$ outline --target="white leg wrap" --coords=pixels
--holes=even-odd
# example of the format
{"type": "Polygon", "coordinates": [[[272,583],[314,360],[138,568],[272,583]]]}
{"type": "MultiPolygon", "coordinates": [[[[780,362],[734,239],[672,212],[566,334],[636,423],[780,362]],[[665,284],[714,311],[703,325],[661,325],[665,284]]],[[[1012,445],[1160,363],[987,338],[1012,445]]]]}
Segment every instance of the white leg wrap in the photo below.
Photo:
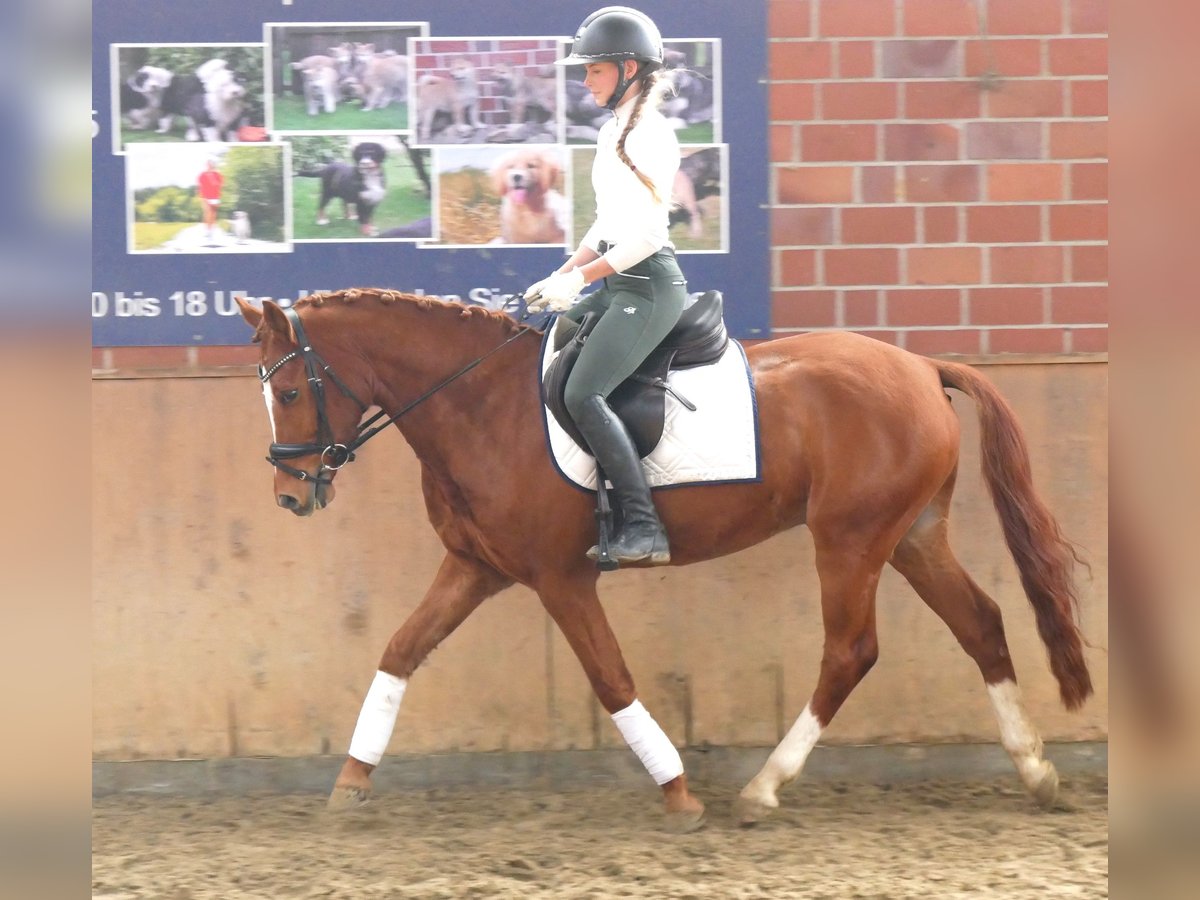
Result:
{"type": "Polygon", "coordinates": [[[369,765],[378,765],[389,743],[407,683],[406,679],[402,679],[381,671],[377,671],[364,701],[348,751],[350,756],[369,765]]]}
{"type": "Polygon", "coordinates": [[[639,701],[635,700],[631,705],[615,713],[611,717],[627,743],[643,764],[656,783],[661,786],[683,774],[684,770],[680,755],[668,737],[639,701]]]}

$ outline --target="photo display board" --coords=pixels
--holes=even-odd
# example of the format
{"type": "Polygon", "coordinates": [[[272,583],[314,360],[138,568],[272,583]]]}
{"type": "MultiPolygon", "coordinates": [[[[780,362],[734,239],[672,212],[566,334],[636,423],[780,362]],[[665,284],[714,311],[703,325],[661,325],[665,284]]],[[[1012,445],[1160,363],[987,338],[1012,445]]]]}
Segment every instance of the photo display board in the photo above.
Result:
{"type": "MultiPolygon", "coordinates": [[[[553,64],[568,53],[574,30],[596,3],[354,2],[212,2],[194,5],[132,0],[93,7],[93,346],[241,344],[248,338],[233,298],[270,298],[285,305],[312,292],[378,286],[517,311],[519,293],[562,263],[594,220],[595,198],[590,175],[597,131],[613,114],[596,106],[583,84],[583,69],[553,64]]],[[[727,324],[735,338],[767,337],[770,310],[765,2],[648,0],[636,7],[653,18],[663,33],[665,62],[675,85],[659,106],[674,126],[683,159],[672,190],[671,237],[691,291],[722,290],[727,324]]]]}

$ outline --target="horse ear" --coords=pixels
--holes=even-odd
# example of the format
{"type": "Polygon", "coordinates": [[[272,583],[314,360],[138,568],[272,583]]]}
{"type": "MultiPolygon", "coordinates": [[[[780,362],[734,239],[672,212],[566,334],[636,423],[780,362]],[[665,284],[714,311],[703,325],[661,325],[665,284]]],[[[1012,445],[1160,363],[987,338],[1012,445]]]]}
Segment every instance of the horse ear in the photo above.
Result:
{"type": "Polygon", "coordinates": [[[259,334],[265,336],[265,332],[272,331],[289,343],[296,343],[296,337],[292,326],[281,307],[269,299],[263,299],[262,304],[262,323],[259,327],[259,334]]]}
{"type": "Polygon", "coordinates": [[[245,321],[253,328],[257,330],[259,327],[263,317],[262,310],[246,301],[240,296],[235,295],[234,299],[238,306],[245,321]]]}

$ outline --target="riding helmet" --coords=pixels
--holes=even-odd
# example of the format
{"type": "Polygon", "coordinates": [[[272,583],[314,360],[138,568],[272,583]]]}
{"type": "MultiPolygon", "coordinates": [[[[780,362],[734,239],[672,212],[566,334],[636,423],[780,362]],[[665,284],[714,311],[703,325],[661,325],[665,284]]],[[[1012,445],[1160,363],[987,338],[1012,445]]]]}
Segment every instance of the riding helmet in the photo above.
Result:
{"type": "Polygon", "coordinates": [[[659,29],[647,15],[630,7],[610,6],[595,11],[582,22],[576,32],[570,55],[556,62],[561,65],[583,65],[603,61],[611,61],[618,64],[619,75],[617,87],[604,107],[614,110],[631,84],[663,65],[663,42],[659,29]],[[631,58],[638,62],[637,72],[631,81],[625,78],[622,62],[631,58]]]}

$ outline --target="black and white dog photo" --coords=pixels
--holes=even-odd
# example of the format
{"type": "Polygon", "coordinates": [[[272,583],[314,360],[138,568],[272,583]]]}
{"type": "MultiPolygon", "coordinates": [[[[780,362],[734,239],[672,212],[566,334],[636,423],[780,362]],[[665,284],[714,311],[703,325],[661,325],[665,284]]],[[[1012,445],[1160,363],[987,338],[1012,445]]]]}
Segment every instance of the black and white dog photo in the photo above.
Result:
{"type": "Polygon", "coordinates": [[[247,89],[245,80],[222,59],[214,58],[205,62],[192,73],[175,73],[162,67],[147,65],[141,67],[127,81],[125,86],[143,97],[145,104],[129,113],[128,120],[133,128],[146,128],[155,118],[158,123],[157,133],[170,134],[178,117],[183,118],[187,125],[185,140],[236,141],[238,128],[243,119],[247,89]]]}
{"type": "Polygon", "coordinates": [[[330,224],[325,207],[337,198],[342,201],[344,218],[357,219],[363,236],[378,236],[378,230],[371,223],[375,209],[382,201],[386,193],[386,182],[383,166],[388,151],[380,144],[369,140],[356,144],[351,153],[352,162],[337,160],[298,171],[298,176],[320,178],[321,190],[315,221],[320,225],[330,224]]]}

